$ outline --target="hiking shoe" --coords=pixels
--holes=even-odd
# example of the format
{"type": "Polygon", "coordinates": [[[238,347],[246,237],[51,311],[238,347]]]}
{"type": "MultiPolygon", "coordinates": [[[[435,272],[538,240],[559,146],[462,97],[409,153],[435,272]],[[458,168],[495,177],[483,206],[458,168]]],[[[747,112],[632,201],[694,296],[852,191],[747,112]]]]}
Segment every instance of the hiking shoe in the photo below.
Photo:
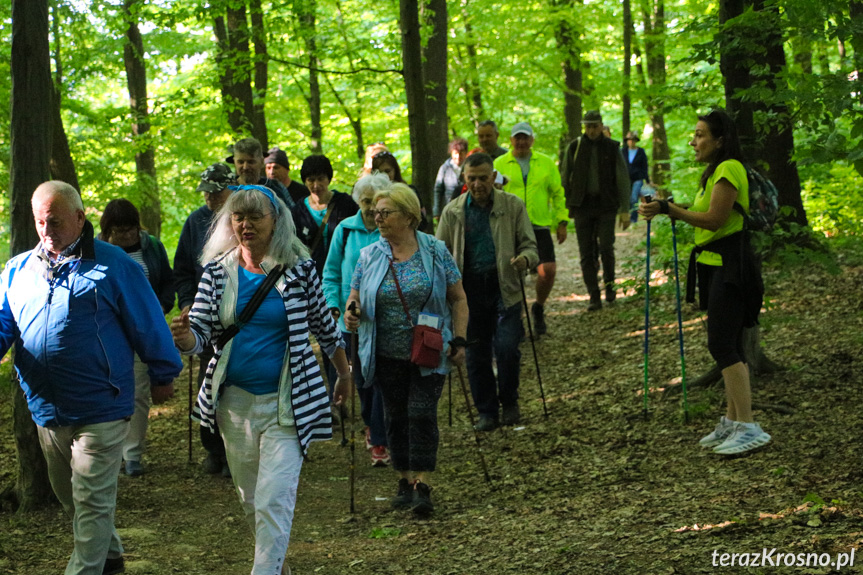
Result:
{"type": "Polygon", "coordinates": [[[430,498],[430,493],[431,489],[427,484],[417,481],[414,486],[412,512],[418,515],[428,515],[435,510],[430,498]]]}
{"type": "Polygon", "coordinates": [[[589,312],[601,310],[602,306],[600,294],[598,291],[590,294],[590,302],[588,308],[589,312]]]}
{"type": "Polygon", "coordinates": [[[124,560],[122,556],[115,558],[107,558],[103,566],[102,575],[115,575],[120,574],[125,572],[124,560]]]}
{"type": "Polygon", "coordinates": [[[366,426],[364,430],[365,442],[365,446],[366,450],[370,450],[373,448],[373,444],[371,442],[370,427],[366,426]]]}
{"type": "Polygon", "coordinates": [[[397,495],[390,500],[391,507],[395,509],[407,509],[411,507],[413,502],[413,487],[407,478],[400,478],[398,484],[397,495]]]}
{"type": "Polygon", "coordinates": [[[616,291],[613,286],[610,285],[605,288],[605,297],[607,304],[613,304],[616,299],[616,291]]]}
{"type": "Polygon", "coordinates": [[[386,447],[387,446],[373,446],[371,450],[371,459],[373,467],[385,467],[390,463],[391,459],[386,447]]]}
{"type": "Polygon", "coordinates": [[[488,432],[494,430],[498,425],[497,419],[489,415],[484,414],[480,414],[479,417],[478,423],[474,425],[474,430],[481,432],[488,432]]]}
{"type": "Polygon", "coordinates": [[[713,432],[702,438],[698,443],[703,447],[714,447],[719,445],[725,441],[731,434],[734,428],[733,423],[724,416],[722,416],[719,423],[716,426],[713,432]]]}
{"type": "Polygon", "coordinates": [[[534,303],[531,308],[534,325],[534,330],[536,335],[543,335],[547,333],[547,327],[544,315],[544,306],[537,303],[534,303]]]}
{"type": "Polygon", "coordinates": [[[501,421],[502,425],[517,425],[520,421],[520,410],[518,404],[507,406],[503,406],[502,411],[502,416],[501,421]]]}
{"type": "Polygon", "coordinates": [[[125,462],[125,471],[127,475],[131,477],[135,477],[140,476],[144,474],[144,467],[140,461],[134,461],[130,460],[125,462]]]}
{"type": "Polygon", "coordinates": [[[762,446],[770,442],[771,436],[762,430],[759,423],[749,423],[735,422],[733,431],[725,441],[714,449],[715,453],[723,455],[730,455],[743,453],[762,446]]]}
{"type": "Polygon", "coordinates": [[[210,453],[208,454],[201,464],[203,471],[208,474],[216,474],[222,472],[223,462],[223,457],[210,453]]]}

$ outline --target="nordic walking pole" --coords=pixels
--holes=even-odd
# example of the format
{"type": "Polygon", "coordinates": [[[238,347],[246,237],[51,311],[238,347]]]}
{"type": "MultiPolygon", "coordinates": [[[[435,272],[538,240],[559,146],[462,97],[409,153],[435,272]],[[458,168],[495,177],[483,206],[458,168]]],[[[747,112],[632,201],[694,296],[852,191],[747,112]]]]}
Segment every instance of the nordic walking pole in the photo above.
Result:
{"type": "Polygon", "coordinates": [[[448,404],[449,402],[448,411],[448,423],[451,428],[453,424],[452,409],[452,375],[450,372],[448,375],[448,404]]]}
{"type": "Polygon", "coordinates": [[[487,483],[491,483],[490,477],[480,443],[479,437],[479,433],[476,429],[473,413],[463,375],[461,366],[457,366],[457,371],[461,386],[464,395],[466,408],[467,409],[471,426],[474,431],[475,440],[484,475],[485,480],[487,483]]]}
{"type": "Polygon", "coordinates": [[[689,413],[686,380],[683,327],[681,305],[681,296],[679,276],[679,271],[678,254],[676,232],[676,220],[672,218],[671,221],[673,245],[674,266],[676,289],[676,296],[679,344],[681,368],[681,382],[683,394],[684,416],[685,423],[689,423],[689,413]]]}
{"type": "MultiPolygon", "coordinates": [[[[355,513],[355,484],[356,466],[355,443],[355,397],[358,392],[357,385],[357,374],[355,370],[359,364],[358,355],[358,334],[354,331],[351,335],[351,368],[353,389],[351,393],[350,424],[350,513],[355,513]]],[[[349,311],[355,313],[356,302],[352,302],[349,311]]]]}
{"type": "Polygon", "coordinates": [[[530,316],[530,312],[527,303],[526,294],[524,285],[523,276],[519,275],[524,307],[525,311],[529,334],[536,368],[537,376],[543,407],[544,417],[548,418],[548,412],[543,388],[538,360],[530,316]]]}
{"type": "Polygon", "coordinates": [[[188,372],[189,370],[188,383],[188,462],[192,463],[193,458],[192,451],[193,450],[192,443],[192,420],[193,394],[193,378],[194,356],[189,356],[189,365],[188,372]]]}
{"type": "MultiPolygon", "coordinates": [[[[649,331],[650,327],[649,316],[650,294],[650,250],[651,228],[651,220],[647,219],[647,226],[646,251],[646,266],[645,305],[645,322],[644,326],[643,363],[644,374],[643,389],[643,414],[644,420],[648,418],[649,369],[649,331]]],[[[653,199],[649,196],[644,196],[647,203],[653,199]]]]}

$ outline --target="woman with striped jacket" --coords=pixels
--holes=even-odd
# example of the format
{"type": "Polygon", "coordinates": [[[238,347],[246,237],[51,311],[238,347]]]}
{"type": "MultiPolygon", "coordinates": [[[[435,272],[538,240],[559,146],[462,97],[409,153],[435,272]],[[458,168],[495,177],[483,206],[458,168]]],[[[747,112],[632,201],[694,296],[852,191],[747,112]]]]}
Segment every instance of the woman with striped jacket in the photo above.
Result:
{"type": "Polygon", "coordinates": [[[288,547],[300,469],[310,442],[332,438],[329,399],[307,334],[311,331],[338,371],[334,400],[339,405],[351,392],[350,372],[339,331],[327,307],[313,260],[296,236],[295,227],[287,206],[264,186],[238,186],[218,214],[212,232],[200,258],[205,268],[192,309],[171,321],[175,344],[183,354],[197,354],[207,345],[215,342],[215,353],[208,366],[195,413],[205,427],[217,421],[225,443],[227,460],[247,519],[255,535],[255,557],[252,575],[290,573],[283,560],[288,547]],[[237,319],[271,272],[277,280],[251,318],[242,324],[237,319]],[[232,325],[236,334],[228,341],[223,335],[232,325]]]}

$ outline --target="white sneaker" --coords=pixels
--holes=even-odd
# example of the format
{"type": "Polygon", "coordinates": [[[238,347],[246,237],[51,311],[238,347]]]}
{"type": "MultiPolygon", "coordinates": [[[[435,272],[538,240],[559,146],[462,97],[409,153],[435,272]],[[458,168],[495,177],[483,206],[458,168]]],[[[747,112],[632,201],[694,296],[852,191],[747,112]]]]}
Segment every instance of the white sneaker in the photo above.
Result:
{"type": "Polygon", "coordinates": [[[723,443],[731,434],[734,428],[734,422],[722,416],[719,423],[716,426],[713,432],[702,438],[698,443],[703,447],[714,447],[723,443]]]}
{"type": "Polygon", "coordinates": [[[771,436],[761,429],[760,424],[756,423],[748,424],[740,422],[735,422],[733,431],[729,437],[721,444],[714,448],[714,453],[725,455],[730,455],[742,453],[763,446],[770,442],[771,436]]]}

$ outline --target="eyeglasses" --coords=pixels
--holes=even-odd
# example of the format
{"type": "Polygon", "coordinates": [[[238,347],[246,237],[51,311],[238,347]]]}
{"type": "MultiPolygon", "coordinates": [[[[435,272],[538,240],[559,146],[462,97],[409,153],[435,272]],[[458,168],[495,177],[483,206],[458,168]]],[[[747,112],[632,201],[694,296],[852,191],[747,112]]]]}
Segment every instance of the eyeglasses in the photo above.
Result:
{"type": "Polygon", "coordinates": [[[400,212],[402,210],[395,210],[383,209],[381,210],[372,210],[371,212],[376,220],[379,216],[382,220],[386,220],[392,213],[400,212]]]}
{"type": "Polygon", "coordinates": [[[246,220],[254,224],[261,222],[269,213],[256,212],[246,213],[233,212],[231,215],[231,220],[235,223],[241,223],[246,220]]]}

